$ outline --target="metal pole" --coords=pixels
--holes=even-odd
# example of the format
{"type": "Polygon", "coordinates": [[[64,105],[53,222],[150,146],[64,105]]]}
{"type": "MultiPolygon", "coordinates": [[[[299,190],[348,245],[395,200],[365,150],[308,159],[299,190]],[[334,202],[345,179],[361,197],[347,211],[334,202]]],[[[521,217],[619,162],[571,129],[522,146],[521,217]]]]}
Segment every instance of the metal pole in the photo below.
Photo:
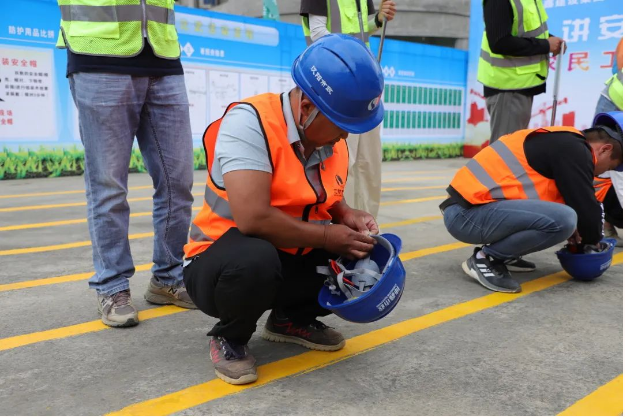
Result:
{"type": "Polygon", "coordinates": [[[555,121],[557,109],[558,101],[559,90],[560,78],[561,64],[562,56],[564,52],[565,44],[563,41],[556,62],[556,72],[554,85],[553,98],[552,110],[551,119],[551,126],[555,126],[555,121]]]}
{"type": "Polygon", "coordinates": [[[385,36],[386,29],[387,23],[387,19],[385,15],[384,18],[382,26],[382,33],[380,39],[379,47],[378,52],[377,59],[379,63],[381,62],[383,47],[385,36]]]}
{"type": "Polygon", "coordinates": [[[358,18],[360,30],[361,40],[365,43],[364,31],[364,27],[362,17],[362,13],[361,9],[360,0],[355,0],[356,2],[357,9],[358,13],[358,18]]]}

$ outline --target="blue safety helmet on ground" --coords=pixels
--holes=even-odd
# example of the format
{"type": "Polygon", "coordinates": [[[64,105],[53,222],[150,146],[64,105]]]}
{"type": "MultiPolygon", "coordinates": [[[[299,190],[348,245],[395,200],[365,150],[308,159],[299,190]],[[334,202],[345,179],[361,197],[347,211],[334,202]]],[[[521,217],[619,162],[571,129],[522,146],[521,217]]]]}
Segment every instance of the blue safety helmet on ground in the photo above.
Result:
{"type": "MultiPolygon", "coordinates": [[[[618,141],[623,145],[623,111],[613,111],[615,112],[600,113],[595,116],[593,123],[593,127],[602,129],[611,137],[618,141]]],[[[622,172],[623,168],[622,164],[614,170],[622,172]]]]}
{"type": "Polygon", "coordinates": [[[606,238],[599,243],[603,250],[601,252],[581,253],[572,253],[567,246],[559,250],[556,254],[564,270],[575,279],[586,281],[591,281],[602,275],[611,265],[616,239],[606,238]]]}
{"type": "Polygon", "coordinates": [[[384,108],[380,98],[384,88],[384,79],[380,66],[364,43],[352,36],[337,34],[329,34],[316,41],[295,60],[292,67],[292,76],[295,83],[317,108],[325,116],[338,127],[350,133],[360,134],[370,131],[382,122],[384,115],[384,108]]]}
{"type": "Polygon", "coordinates": [[[337,261],[330,260],[330,267],[317,267],[318,272],[327,276],[326,282],[318,296],[319,304],[345,320],[358,323],[366,323],[378,320],[390,313],[398,303],[404,289],[406,273],[399,256],[402,244],[398,236],[392,234],[372,235],[377,242],[369,256],[363,260],[353,261],[344,260],[340,257],[337,261]]]}

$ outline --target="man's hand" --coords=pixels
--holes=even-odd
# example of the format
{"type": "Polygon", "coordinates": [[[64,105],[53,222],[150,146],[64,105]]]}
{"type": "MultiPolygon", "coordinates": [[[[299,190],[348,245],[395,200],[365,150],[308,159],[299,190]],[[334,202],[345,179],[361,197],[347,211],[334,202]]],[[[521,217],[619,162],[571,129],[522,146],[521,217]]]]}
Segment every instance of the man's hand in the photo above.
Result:
{"type": "Polygon", "coordinates": [[[348,208],[344,213],[340,221],[340,223],[355,231],[366,235],[379,233],[379,228],[373,216],[366,212],[359,210],[348,208]]]}
{"type": "Polygon", "coordinates": [[[392,21],[396,13],[396,5],[394,1],[390,0],[381,0],[379,8],[378,16],[378,21],[383,22],[385,17],[387,21],[392,21]]]}
{"type": "Polygon", "coordinates": [[[345,225],[336,224],[325,226],[324,235],[324,241],[323,248],[329,252],[351,259],[363,259],[372,250],[375,243],[374,239],[362,233],[353,230],[345,225]]]}
{"type": "Polygon", "coordinates": [[[564,51],[562,52],[566,52],[566,44],[563,39],[555,36],[552,36],[548,38],[548,39],[550,51],[553,55],[553,56],[557,56],[560,52],[563,42],[564,44],[564,51]]]}
{"type": "Polygon", "coordinates": [[[568,238],[568,243],[571,245],[576,245],[581,244],[582,240],[582,238],[579,233],[577,229],[576,229],[571,237],[568,238]]]}

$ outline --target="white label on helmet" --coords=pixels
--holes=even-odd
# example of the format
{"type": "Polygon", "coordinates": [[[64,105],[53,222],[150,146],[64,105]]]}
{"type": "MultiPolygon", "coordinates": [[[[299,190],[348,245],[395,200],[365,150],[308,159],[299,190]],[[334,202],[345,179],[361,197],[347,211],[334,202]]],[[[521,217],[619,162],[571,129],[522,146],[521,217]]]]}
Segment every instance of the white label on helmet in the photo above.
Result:
{"type": "Polygon", "coordinates": [[[331,95],[333,91],[332,87],[324,80],[322,76],[317,69],[316,66],[312,65],[310,69],[313,75],[319,83],[323,89],[325,89],[328,94],[331,95]]]}
{"type": "Polygon", "coordinates": [[[393,302],[397,296],[400,292],[400,289],[396,283],[391,290],[385,298],[376,306],[378,310],[378,311],[382,311],[391,304],[392,300],[393,302]]]}

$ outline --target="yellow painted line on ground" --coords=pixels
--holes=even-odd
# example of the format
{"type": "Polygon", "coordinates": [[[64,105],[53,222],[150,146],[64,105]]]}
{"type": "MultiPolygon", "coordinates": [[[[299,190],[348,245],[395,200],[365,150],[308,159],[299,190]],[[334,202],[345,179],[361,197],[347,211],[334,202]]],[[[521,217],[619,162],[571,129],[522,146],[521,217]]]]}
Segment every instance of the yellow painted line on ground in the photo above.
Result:
{"type": "MultiPolygon", "coordinates": [[[[38,223],[33,223],[0,227],[0,231],[6,231],[21,230],[38,228],[51,227],[61,226],[66,225],[86,223],[88,219],[84,218],[79,219],[56,221],[52,222],[38,223]]],[[[131,218],[136,217],[143,217],[152,216],[153,212],[140,212],[136,213],[131,213],[130,216],[131,218]]],[[[191,211],[199,211],[201,207],[193,207],[191,211]]]]}
{"type": "MultiPolygon", "coordinates": [[[[0,351],[6,350],[50,340],[57,339],[99,331],[108,328],[98,320],[95,321],[39,332],[16,336],[0,339],[0,351]]],[[[441,253],[457,248],[452,244],[411,252],[401,255],[402,260],[407,260],[414,259],[437,253],[441,253]]],[[[139,316],[140,320],[145,320],[177,313],[184,310],[177,307],[171,309],[167,309],[168,306],[140,311],[139,316]]],[[[62,279],[73,278],[82,275],[87,279],[92,273],[87,274],[77,274],[71,276],[59,277],[56,279],[62,279]]],[[[35,280],[27,287],[34,287],[39,280],[35,280]]],[[[20,283],[18,283],[6,285],[15,285],[20,283]]],[[[41,285],[50,285],[45,283],[41,285]]]]}
{"type": "MultiPolygon", "coordinates": [[[[81,247],[91,246],[91,241],[81,241],[69,243],[54,245],[13,249],[0,251],[0,256],[16,255],[25,254],[30,254],[42,252],[54,251],[70,249],[81,247]]],[[[131,240],[145,238],[154,236],[154,232],[145,233],[133,234],[128,235],[128,239],[131,240]]]]}
{"type": "Polygon", "coordinates": [[[623,411],[623,373],[606,384],[602,386],[587,396],[578,401],[562,412],[557,416],[615,416],[622,415],[623,411]]]}
{"type": "MultiPolygon", "coordinates": [[[[93,274],[93,272],[86,273],[72,274],[63,276],[39,279],[19,282],[8,284],[0,284],[0,292],[57,284],[85,280],[90,278],[93,274]]],[[[437,247],[424,249],[410,252],[406,254],[402,254],[401,257],[404,261],[444,251],[451,250],[469,245],[458,243],[444,245],[437,247]]],[[[402,226],[417,223],[440,219],[443,216],[427,216],[399,222],[380,224],[380,228],[389,228],[402,226]]],[[[136,271],[144,271],[148,270],[152,267],[153,263],[148,263],[135,266],[136,271]]]]}
{"type": "Polygon", "coordinates": [[[382,188],[381,191],[384,192],[398,191],[411,190],[416,190],[437,189],[443,189],[447,188],[447,185],[442,185],[438,186],[428,186],[406,187],[402,187],[382,188]]]}
{"type": "MultiPolygon", "coordinates": [[[[89,272],[87,273],[83,273],[73,274],[56,277],[47,278],[32,280],[0,285],[0,292],[3,292],[22,289],[37,287],[63,283],[87,280],[95,273],[89,272]]],[[[153,265],[152,263],[146,263],[148,264],[135,265],[135,270],[138,272],[146,271],[150,270],[153,265]]]]}
{"type": "MultiPolygon", "coordinates": [[[[311,351],[264,365],[258,368],[259,380],[252,384],[235,386],[216,379],[156,398],[130,405],[120,410],[107,414],[111,416],[120,415],[148,415],[161,416],[179,413],[184,410],[242,391],[259,387],[280,379],[313,371],[350,358],[426,329],[492,308],[518,299],[568,281],[570,277],[565,272],[559,272],[523,284],[521,293],[514,294],[494,293],[436,311],[349,339],[344,349],[334,352],[311,351]]],[[[622,262],[622,253],[615,255],[614,264],[622,262]]]]}
{"type": "Polygon", "coordinates": [[[384,206],[397,205],[402,204],[415,203],[436,200],[441,200],[447,197],[446,195],[440,195],[442,196],[437,196],[425,197],[413,199],[400,200],[383,202],[379,205],[384,206]]]}
{"type": "MultiPolygon", "coordinates": [[[[20,198],[37,197],[58,195],[77,194],[85,194],[85,189],[75,190],[60,191],[50,192],[28,193],[22,194],[4,195],[0,195],[0,199],[20,198]]],[[[148,185],[146,186],[137,186],[129,187],[128,190],[132,190],[153,189],[153,185],[148,185]]],[[[193,183],[193,185],[205,185],[205,183],[193,183]]]]}
{"type": "Polygon", "coordinates": [[[384,179],[380,182],[383,183],[395,183],[408,182],[427,181],[431,180],[448,179],[451,177],[447,176],[431,176],[429,177],[412,177],[402,178],[384,179]]]}
{"type": "MultiPolygon", "coordinates": [[[[397,227],[409,225],[433,220],[437,220],[442,218],[442,216],[425,216],[423,217],[415,218],[402,221],[394,222],[379,224],[379,227],[382,229],[397,227]]],[[[384,230],[381,231],[384,233],[384,230]]]]}
{"type": "MultiPolygon", "coordinates": [[[[16,207],[0,208],[0,212],[7,212],[24,211],[37,210],[48,209],[61,208],[72,207],[85,206],[87,205],[86,200],[82,202],[66,203],[57,204],[41,205],[26,206],[16,207]]],[[[149,201],[153,200],[153,197],[145,197],[131,198],[127,199],[128,202],[132,202],[149,201]]],[[[204,195],[204,193],[194,193],[193,196],[199,196],[204,195]]]]}
{"type": "MultiPolygon", "coordinates": [[[[92,321],[50,330],[33,333],[0,339],[0,351],[2,351],[33,344],[50,340],[58,339],[111,329],[100,320],[92,321]]],[[[164,306],[145,310],[139,312],[139,320],[143,321],[179,313],[188,310],[175,306],[164,306]]]]}

